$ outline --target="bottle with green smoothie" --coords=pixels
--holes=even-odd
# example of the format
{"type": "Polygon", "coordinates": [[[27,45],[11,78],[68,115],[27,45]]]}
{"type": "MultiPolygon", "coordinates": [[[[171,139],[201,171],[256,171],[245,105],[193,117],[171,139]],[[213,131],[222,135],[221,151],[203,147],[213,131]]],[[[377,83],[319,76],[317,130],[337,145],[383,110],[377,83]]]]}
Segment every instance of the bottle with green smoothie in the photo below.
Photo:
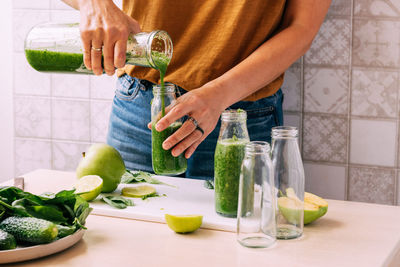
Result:
{"type": "Polygon", "coordinates": [[[164,86],[158,85],[153,85],[153,93],[154,97],[152,101],[151,109],[152,131],[152,164],[154,172],[159,175],[165,175],[172,176],[181,174],[185,172],[187,168],[187,161],[182,152],[182,154],[175,158],[171,153],[172,147],[169,151],[162,148],[162,144],[165,140],[182,126],[182,121],[180,120],[173,123],[167,128],[159,133],[155,128],[156,123],[165,115],[165,107],[166,107],[172,104],[176,101],[175,85],[169,83],[165,83],[164,86]]]}
{"type": "MultiPolygon", "coordinates": [[[[68,23],[44,23],[33,27],[29,32],[25,40],[25,54],[28,62],[35,70],[43,72],[79,74],[94,74],[84,66],[83,59],[83,47],[81,41],[80,32],[78,23],[66,24],[68,23]]],[[[167,66],[172,57],[173,49],[172,41],[166,31],[157,30],[148,33],[144,32],[129,36],[127,43],[126,64],[150,67],[159,70],[164,66],[167,66]]]]}
{"type": "Polygon", "coordinates": [[[238,201],[238,195],[241,166],[244,157],[245,145],[250,142],[246,123],[247,115],[245,111],[240,109],[238,110],[227,110],[222,113],[221,118],[221,127],[219,136],[216,147],[214,159],[215,207],[217,213],[226,217],[237,217],[238,201]]]}

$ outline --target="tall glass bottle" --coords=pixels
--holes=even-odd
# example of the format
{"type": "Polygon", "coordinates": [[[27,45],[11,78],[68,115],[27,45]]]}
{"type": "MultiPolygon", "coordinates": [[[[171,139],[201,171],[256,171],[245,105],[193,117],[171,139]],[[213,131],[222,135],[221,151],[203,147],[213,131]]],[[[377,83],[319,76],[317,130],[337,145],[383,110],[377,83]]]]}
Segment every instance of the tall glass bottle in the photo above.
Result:
{"type": "MultiPolygon", "coordinates": [[[[25,55],[30,65],[38,71],[45,72],[50,72],[78,74],[93,74],[93,71],[87,69],[83,63],[83,48],[80,35],[79,23],[43,23],[32,28],[26,37],[25,42],[25,55]]],[[[129,36],[127,43],[126,64],[150,67],[160,70],[165,69],[172,57],[173,49],[172,41],[166,31],[157,30],[150,32],[144,32],[129,36]]]]}
{"type": "Polygon", "coordinates": [[[292,239],[301,236],[303,232],[304,210],[304,170],[298,143],[298,131],[297,127],[281,126],[272,128],[272,160],[274,168],[275,182],[277,198],[277,210],[276,215],[277,239],[292,239]]]}
{"type": "Polygon", "coordinates": [[[163,106],[167,106],[176,102],[175,85],[166,82],[164,90],[158,85],[153,86],[153,93],[154,97],[152,101],[151,108],[152,132],[152,165],[155,173],[161,175],[178,175],[184,173],[187,168],[187,161],[183,154],[183,153],[177,157],[175,157],[171,154],[171,150],[165,150],[162,148],[162,144],[165,140],[182,126],[182,121],[180,120],[173,123],[167,128],[159,133],[155,128],[156,123],[161,119],[163,106]]]}
{"type": "Polygon", "coordinates": [[[230,217],[236,217],[237,213],[239,181],[242,161],[244,157],[245,146],[249,141],[249,137],[246,124],[247,114],[244,110],[225,110],[221,116],[221,125],[220,132],[216,147],[214,161],[215,204],[215,208],[217,213],[223,216],[230,217]]]}
{"type": "Polygon", "coordinates": [[[245,156],[242,164],[239,189],[238,215],[237,218],[237,241],[244,246],[257,248],[268,247],[275,243],[276,239],[275,204],[273,168],[270,156],[270,146],[267,142],[256,141],[248,143],[245,147],[245,156]]]}

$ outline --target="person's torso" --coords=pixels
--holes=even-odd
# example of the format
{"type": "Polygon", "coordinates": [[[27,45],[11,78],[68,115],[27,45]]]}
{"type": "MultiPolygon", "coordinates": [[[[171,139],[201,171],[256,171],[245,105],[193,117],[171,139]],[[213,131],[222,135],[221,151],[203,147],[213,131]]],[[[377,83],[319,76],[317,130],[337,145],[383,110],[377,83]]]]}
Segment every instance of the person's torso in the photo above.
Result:
{"type": "MultiPolygon", "coordinates": [[[[285,6],[285,0],[178,0],[171,1],[160,0],[123,0],[123,11],[138,21],[143,31],[148,32],[158,29],[168,32],[173,42],[174,48],[173,58],[168,68],[165,80],[178,85],[187,90],[195,89],[220,76],[249,56],[253,51],[274,34],[280,24],[285,6]]],[[[129,75],[148,80],[154,83],[159,83],[159,73],[155,69],[133,66],[125,66],[125,72],[129,75]]],[[[269,85],[245,100],[255,100],[275,93],[281,85],[283,80],[282,76],[269,85]]]]}

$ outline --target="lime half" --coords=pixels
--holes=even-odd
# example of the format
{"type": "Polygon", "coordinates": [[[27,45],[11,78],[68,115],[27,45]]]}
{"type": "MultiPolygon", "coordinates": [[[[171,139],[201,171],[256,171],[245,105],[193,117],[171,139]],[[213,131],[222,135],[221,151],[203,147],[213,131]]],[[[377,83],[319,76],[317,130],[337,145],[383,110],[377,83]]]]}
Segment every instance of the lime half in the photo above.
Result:
{"type": "Polygon", "coordinates": [[[80,195],[81,197],[87,201],[90,201],[94,199],[101,193],[103,186],[103,180],[100,176],[94,175],[86,175],[88,176],[84,176],[77,181],[74,187],[76,189],[75,193],[80,195]]]}
{"type": "Polygon", "coordinates": [[[154,187],[147,185],[140,185],[142,186],[130,187],[125,187],[123,188],[121,193],[123,196],[135,198],[142,198],[156,193],[156,189],[154,187]]]}
{"type": "Polygon", "coordinates": [[[178,233],[187,233],[192,232],[196,230],[201,226],[203,217],[202,215],[175,215],[165,214],[165,219],[166,221],[168,226],[174,231],[178,233]]]}

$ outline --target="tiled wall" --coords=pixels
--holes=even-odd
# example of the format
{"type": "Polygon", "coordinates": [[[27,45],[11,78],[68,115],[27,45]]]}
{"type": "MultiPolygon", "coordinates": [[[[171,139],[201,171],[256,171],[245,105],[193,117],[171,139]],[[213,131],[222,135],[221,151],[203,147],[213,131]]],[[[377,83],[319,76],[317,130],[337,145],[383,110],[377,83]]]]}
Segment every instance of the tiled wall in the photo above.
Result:
{"type": "Polygon", "coordinates": [[[306,174],[306,190],[331,198],[387,204],[400,204],[399,178],[400,174],[399,138],[400,44],[400,0],[333,0],[329,13],[318,35],[306,55],[291,67],[287,74],[284,89],[286,96],[285,110],[288,124],[298,124],[302,129],[302,152],[306,174]]]}
{"type": "MultiPolygon", "coordinates": [[[[302,135],[300,140],[306,173],[306,190],[329,198],[390,204],[400,201],[398,185],[400,163],[399,150],[399,120],[400,10],[400,0],[333,0],[328,16],[309,52],[288,70],[284,86],[285,98],[286,124],[300,126],[302,135]]],[[[115,78],[40,74],[31,69],[26,63],[23,53],[23,38],[30,27],[42,21],[78,21],[79,15],[58,0],[14,0],[14,51],[15,157],[16,161],[15,172],[19,174],[38,168],[51,168],[65,170],[74,170],[80,154],[91,142],[104,142],[106,133],[111,100],[113,96],[115,78]]]]}

